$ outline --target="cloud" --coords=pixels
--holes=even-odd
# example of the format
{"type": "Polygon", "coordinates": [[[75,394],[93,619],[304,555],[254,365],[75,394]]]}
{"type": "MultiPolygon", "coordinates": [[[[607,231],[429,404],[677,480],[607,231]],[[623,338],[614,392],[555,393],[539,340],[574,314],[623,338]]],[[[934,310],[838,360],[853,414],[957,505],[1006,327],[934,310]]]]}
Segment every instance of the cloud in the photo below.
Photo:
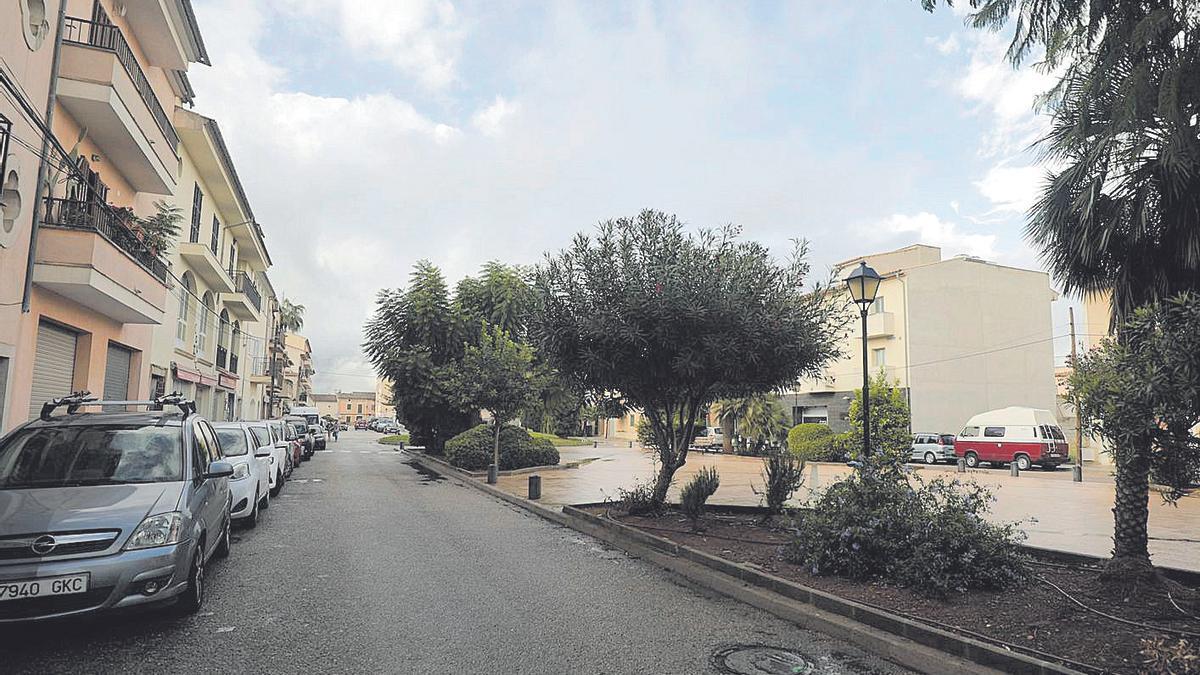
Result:
{"type": "Polygon", "coordinates": [[[958,38],[956,34],[952,34],[944,39],[940,39],[936,37],[927,37],[925,40],[926,44],[932,45],[940,54],[947,55],[955,53],[959,50],[960,46],[958,38]]]}
{"type": "Polygon", "coordinates": [[[509,101],[498,95],[492,104],[476,113],[472,119],[473,126],[486,136],[499,136],[503,131],[503,126],[506,120],[518,112],[520,107],[518,103],[509,101]]]}
{"type": "Polygon", "coordinates": [[[1023,214],[1027,212],[1037,199],[1047,170],[1038,166],[1007,166],[1002,163],[989,169],[982,179],[973,183],[982,195],[990,201],[996,211],[1023,214]]]}
{"type": "Polygon", "coordinates": [[[860,234],[873,239],[878,243],[892,245],[899,247],[916,243],[927,244],[941,247],[945,255],[955,255],[963,253],[984,258],[995,258],[997,254],[996,247],[997,239],[996,235],[971,234],[962,232],[956,224],[942,220],[934,214],[927,212],[920,212],[912,215],[902,214],[894,214],[880,222],[868,227],[857,228],[860,234]]]}
{"type": "Polygon", "coordinates": [[[336,27],[343,44],[364,57],[389,63],[429,88],[440,89],[452,84],[457,78],[456,65],[465,33],[454,4],[446,0],[388,0],[384,2],[365,3],[360,0],[271,0],[281,11],[295,13],[336,27]]]}
{"type": "Polygon", "coordinates": [[[1005,59],[1007,43],[999,34],[985,31],[974,31],[972,35],[973,46],[970,52],[970,60],[965,72],[955,81],[955,90],[962,97],[975,104],[977,114],[990,116],[990,129],[984,134],[981,152],[986,155],[1009,154],[1023,151],[1042,136],[1049,127],[1049,118],[1036,112],[1034,108],[1037,97],[1047,91],[1057,79],[1051,74],[1042,73],[1028,65],[1015,70],[1005,59]]]}

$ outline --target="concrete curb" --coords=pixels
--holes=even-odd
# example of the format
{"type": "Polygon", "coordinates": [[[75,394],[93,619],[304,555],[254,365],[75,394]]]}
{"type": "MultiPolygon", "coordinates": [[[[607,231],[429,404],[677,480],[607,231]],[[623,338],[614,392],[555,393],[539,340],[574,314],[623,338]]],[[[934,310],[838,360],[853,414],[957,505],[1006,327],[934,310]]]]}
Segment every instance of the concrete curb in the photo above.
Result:
{"type": "Polygon", "coordinates": [[[563,506],[560,512],[510,494],[478,480],[443,461],[420,453],[410,453],[416,462],[430,470],[459,479],[488,494],[561,525],[589,535],[686,578],[692,582],[804,627],[846,640],[901,665],[926,673],[1044,673],[1073,674],[1077,671],[928,626],[815,589],[811,589],[742,564],[735,563],[593,515],[571,506],[563,506]]]}

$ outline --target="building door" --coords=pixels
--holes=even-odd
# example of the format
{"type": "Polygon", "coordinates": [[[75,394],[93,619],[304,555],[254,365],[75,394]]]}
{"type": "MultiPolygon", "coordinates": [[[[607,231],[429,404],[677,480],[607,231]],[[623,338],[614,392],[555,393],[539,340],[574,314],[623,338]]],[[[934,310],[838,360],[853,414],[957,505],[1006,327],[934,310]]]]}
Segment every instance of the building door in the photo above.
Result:
{"type": "Polygon", "coordinates": [[[129,350],[110,342],[108,346],[104,383],[104,400],[129,400],[129,386],[132,352],[129,350]]]}
{"type": "Polygon", "coordinates": [[[70,394],[73,388],[77,342],[77,334],[47,322],[41,322],[38,327],[29,411],[29,419],[37,418],[44,402],[70,394]]]}

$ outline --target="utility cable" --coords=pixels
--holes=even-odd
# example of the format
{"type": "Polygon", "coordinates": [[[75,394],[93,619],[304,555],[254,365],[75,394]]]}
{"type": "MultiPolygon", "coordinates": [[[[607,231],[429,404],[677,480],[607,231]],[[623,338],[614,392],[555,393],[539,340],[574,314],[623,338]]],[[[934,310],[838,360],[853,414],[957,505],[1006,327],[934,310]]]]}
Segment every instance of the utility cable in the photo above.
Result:
{"type": "Polygon", "coordinates": [[[1200,638],[1200,632],[1152,625],[1116,616],[1091,607],[1077,599],[1057,585],[1041,576],[1037,576],[1036,578],[1043,583],[1048,585],[1079,607],[1085,610],[1107,619],[1130,626],[1193,638],[1200,638]]]}

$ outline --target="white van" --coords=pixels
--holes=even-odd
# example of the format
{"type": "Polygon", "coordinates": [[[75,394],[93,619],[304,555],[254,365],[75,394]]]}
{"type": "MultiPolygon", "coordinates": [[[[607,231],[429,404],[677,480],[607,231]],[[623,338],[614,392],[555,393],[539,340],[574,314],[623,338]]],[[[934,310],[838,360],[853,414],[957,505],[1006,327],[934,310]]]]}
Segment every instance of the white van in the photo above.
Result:
{"type": "Polygon", "coordinates": [[[978,414],[971,418],[954,441],[955,456],[965,458],[967,466],[974,468],[984,461],[996,466],[1014,462],[1020,470],[1027,470],[1034,464],[1051,471],[1069,461],[1068,444],[1055,416],[1047,410],[1021,407],[1009,407],[978,414]]]}

